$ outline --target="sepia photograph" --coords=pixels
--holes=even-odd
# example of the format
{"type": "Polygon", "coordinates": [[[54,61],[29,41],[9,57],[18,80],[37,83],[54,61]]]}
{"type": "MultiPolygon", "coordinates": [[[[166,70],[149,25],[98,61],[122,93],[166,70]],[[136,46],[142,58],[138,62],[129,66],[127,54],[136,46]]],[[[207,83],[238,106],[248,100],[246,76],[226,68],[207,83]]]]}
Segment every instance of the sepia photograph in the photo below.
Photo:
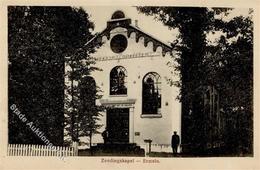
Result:
{"type": "Polygon", "coordinates": [[[140,5],[118,6],[95,6],[91,5],[73,6],[7,5],[8,63],[8,126],[7,143],[5,155],[9,158],[36,157],[55,157],[63,161],[69,158],[99,158],[99,162],[105,164],[117,163],[126,164],[160,164],[162,158],[169,160],[185,158],[222,158],[226,157],[237,158],[254,158],[254,93],[254,19],[255,9],[246,7],[222,7],[176,6],[167,6],[140,5]]]}

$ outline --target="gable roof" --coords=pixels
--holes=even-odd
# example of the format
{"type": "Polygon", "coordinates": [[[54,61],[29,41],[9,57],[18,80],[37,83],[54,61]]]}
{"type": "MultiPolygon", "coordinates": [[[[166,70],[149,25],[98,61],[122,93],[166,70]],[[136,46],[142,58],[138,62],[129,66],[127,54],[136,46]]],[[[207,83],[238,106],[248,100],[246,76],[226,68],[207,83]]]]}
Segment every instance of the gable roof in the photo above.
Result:
{"type": "Polygon", "coordinates": [[[161,47],[162,49],[162,54],[164,57],[167,52],[169,52],[172,56],[172,53],[173,47],[163,42],[158,39],[147,33],[146,33],[139,28],[131,24],[131,19],[127,18],[118,18],[114,19],[111,19],[111,20],[107,22],[107,27],[101,32],[94,37],[88,42],[87,41],[86,45],[91,44],[91,42],[96,41],[101,42],[103,36],[106,36],[109,41],[110,37],[110,34],[111,30],[116,29],[114,28],[121,27],[127,29],[127,37],[129,38],[132,32],[133,34],[133,31],[136,35],[135,37],[137,42],[139,41],[140,37],[144,37],[144,46],[147,47],[148,43],[151,42],[153,43],[153,51],[155,52],[158,47],[161,47]]]}

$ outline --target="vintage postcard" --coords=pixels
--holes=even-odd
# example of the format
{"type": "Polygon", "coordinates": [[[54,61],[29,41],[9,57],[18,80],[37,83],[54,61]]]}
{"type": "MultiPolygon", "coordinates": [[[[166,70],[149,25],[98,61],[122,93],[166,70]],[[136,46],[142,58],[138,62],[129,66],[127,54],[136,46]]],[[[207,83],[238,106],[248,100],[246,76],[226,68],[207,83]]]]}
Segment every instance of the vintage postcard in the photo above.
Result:
{"type": "Polygon", "coordinates": [[[145,2],[101,1],[94,2],[88,1],[75,2],[63,1],[48,1],[44,2],[32,1],[2,1],[1,6],[1,104],[0,169],[7,169],[178,169],[259,169],[259,118],[257,104],[257,86],[259,58],[259,2],[251,0],[246,2],[240,1],[205,1],[201,2],[189,1],[149,1],[145,2]]]}

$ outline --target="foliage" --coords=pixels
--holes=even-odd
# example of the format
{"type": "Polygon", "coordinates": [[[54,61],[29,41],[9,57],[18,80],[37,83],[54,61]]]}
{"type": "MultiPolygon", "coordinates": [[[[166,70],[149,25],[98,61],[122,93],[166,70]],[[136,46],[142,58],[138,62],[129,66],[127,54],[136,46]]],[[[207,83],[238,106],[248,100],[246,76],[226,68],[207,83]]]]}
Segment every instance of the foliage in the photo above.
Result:
{"type": "Polygon", "coordinates": [[[253,140],[253,24],[251,16],[246,17],[238,16],[227,22],[222,23],[217,29],[221,29],[227,36],[221,36],[216,46],[209,48],[212,53],[212,57],[205,60],[208,72],[208,80],[216,85],[221,91],[221,97],[222,99],[220,104],[225,114],[226,124],[227,124],[225,137],[226,143],[230,144],[231,151],[229,152],[244,154],[252,154],[253,146],[252,142],[253,140]]]}
{"type": "Polygon", "coordinates": [[[99,113],[105,109],[101,106],[97,106],[95,102],[96,100],[101,98],[102,96],[98,94],[102,91],[96,86],[95,80],[91,77],[88,76],[81,79],[79,87],[80,87],[80,94],[79,99],[80,97],[80,101],[79,118],[82,120],[79,122],[79,126],[80,132],[78,137],[83,136],[81,137],[88,136],[89,138],[90,147],[92,144],[92,135],[97,134],[101,133],[97,130],[104,125],[98,123],[99,120],[100,122],[100,116],[103,116],[99,113]]]}
{"type": "MultiPolygon", "coordinates": [[[[9,77],[8,81],[9,93],[9,105],[16,104],[23,115],[24,113],[28,120],[33,122],[36,127],[38,127],[53,144],[58,145],[63,144],[64,120],[64,94],[65,86],[64,78],[65,70],[64,63],[73,58],[87,57],[90,52],[93,52],[94,48],[83,47],[93,36],[90,31],[94,28],[94,24],[90,22],[88,14],[82,8],[62,7],[52,7],[8,6],[8,44],[9,66],[9,77]]],[[[9,109],[9,143],[37,143],[42,144],[42,141],[23,123],[9,109]]],[[[82,72],[86,72],[83,67],[79,69],[82,72]]],[[[79,75],[73,75],[71,76],[79,77],[79,75]]],[[[93,69],[93,66],[88,71],[93,69]]]]}
{"type": "MultiPolygon", "coordinates": [[[[102,45],[95,37],[89,29],[94,29],[94,24],[90,21],[86,21],[89,23],[83,23],[85,28],[84,36],[88,37],[87,41],[83,40],[82,44],[70,55],[66,56],[65,65],[66,63],[65,73],[67,80],[65,88],[65,124],[66,136],[71,138],[72,141],[79,141],[79,137],[88,137],[91,144],[93,134],[99,133],[97,129],[103,125],[98,124],[99,118],[101,115],[102,107],[96,105],[95,101],[101,98],[99,87],[96,86],[95,81],[92,77],[90,77],[92,71],[98,71],[102,70],[96,67],[95,66],[95,60],[90,54],[95,52],[96,48],[102,45]]],[[[83,18],[88,19],[88,15],[83,18]]]]}
{"type": "Polygon", "coordinates": [[[136,7],[139,11],[147,15],[152,15],[164,24],[170,29],[178,28],[180,43],[176,44],[174,48],[180,55],[174,58],[179,64],[176,69],[181,74],[180,82],[177,82],[181,90],[180,95],[180,99],[182,103],[182,142],[185,144],[191,143],[194,145],[205,142],[202,131],[204,122],[198,94],[204,90],[203,87],[210,85],[216,86],[221,94],[221,107],[224,113],[227,126],[230,122],[237,125],[233,127],[225,129],[227,133],[224,139],[226,143],[233,143],[229,141],[238,141],[235,151],[231,150],[232,153],[242,153],[240,152],[252,153],[252,144],[253,124],[252,119],[253,75],[253,41],[252,18],[240,16],[228,21],[223,20],[223,16],[228,16],[230,8],[220,8],[174,7],[136,7]],[[207,43],[207,36],[209,32],[214,33],[218,30],[224,34],[219,40],[216,45],[212,46],[207,43]],[[239,148],[247,148],[242,150],[239,148]],[[242,134],[237,133],[242,132],[242,134]]]}

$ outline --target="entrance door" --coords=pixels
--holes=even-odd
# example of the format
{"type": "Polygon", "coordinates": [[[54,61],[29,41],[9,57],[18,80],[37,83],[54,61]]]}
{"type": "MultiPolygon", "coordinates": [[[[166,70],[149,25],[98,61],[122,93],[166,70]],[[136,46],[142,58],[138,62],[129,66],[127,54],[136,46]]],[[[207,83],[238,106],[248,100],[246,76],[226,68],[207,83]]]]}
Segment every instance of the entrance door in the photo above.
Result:
{"type": "Polygon", "coordinates": [[[114,143],[128,143],[129,141],[129,109],[127,108],[114,108],[112,109],[108,109],[107,112],[107,127],[109,135],[109,140],[114,143]]]}

